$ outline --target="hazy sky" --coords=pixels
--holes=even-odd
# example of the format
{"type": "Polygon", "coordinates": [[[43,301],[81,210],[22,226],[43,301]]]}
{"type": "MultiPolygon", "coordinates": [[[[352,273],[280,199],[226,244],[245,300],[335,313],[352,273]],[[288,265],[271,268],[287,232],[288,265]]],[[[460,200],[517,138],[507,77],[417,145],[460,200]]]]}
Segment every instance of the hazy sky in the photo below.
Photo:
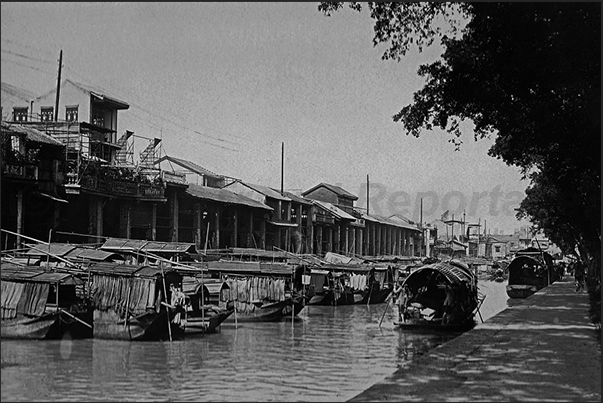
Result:
{"type": "MultiPolygon", "coordinates": [[[[119,132],[129,129],[139,136],[163,138],[161,153],[189,160],[217,173],[280,189],[281,177],[281,143],[285,143],[284,188],[294,192],[304,191],[321,182],[335,184],[358,196],[357,207],[366,207],[366,178],[370,177],[370,212],[385,215],[399,213],[418,221],[423,197],[423,219],[427,222],[439,218],[445,210],[461,219],[464,211],[468,222],[487,222],[487,229],[509,232],[520,225],[513,216],[528,183],[520,180],[519,170],[487,155],[492,140],[475,142],[469,131],[460,150],[455,152],[447,134],[436,131],[423,133],[419,139],[406,135],[401,124],[393,122],[392,116],[412,100],[413,93],[425,83],[416,73],[419,65],[435,60],[441,49],[410,53],[400,62],[380,60],[385,47],[372,45],[373,25],[367,12],[357,13],[346,8],[328,18],[317,10],[318,3],[73,3],[1,3],[1,81],[41,94],[56,86],[59,52],[63,50],[63,77],[87,84],[130,104],[129,110],[119,112],[119,132]]],[[[136,152],[147,146],[147,139],[136,138],[136,152]]]]}

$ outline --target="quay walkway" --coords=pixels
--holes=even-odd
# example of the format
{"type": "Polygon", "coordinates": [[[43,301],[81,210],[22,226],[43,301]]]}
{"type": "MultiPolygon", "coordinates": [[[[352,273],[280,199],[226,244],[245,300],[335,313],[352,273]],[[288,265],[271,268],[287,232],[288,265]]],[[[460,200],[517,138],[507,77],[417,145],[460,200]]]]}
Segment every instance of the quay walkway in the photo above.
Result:
{"type": "Polygon", "coordinates": [[[510,307],[468,331],[413,360],[390,376],[349,400],[351,402],[378,401],[413,401],[512,402],[516,401],[601,402],[601,350],[594,326],[588,317],[589,297],[587,291],[575,292],[572,276],[565,276],[564,280],[558,281],[523,300],[514,300],[510,307]]]}

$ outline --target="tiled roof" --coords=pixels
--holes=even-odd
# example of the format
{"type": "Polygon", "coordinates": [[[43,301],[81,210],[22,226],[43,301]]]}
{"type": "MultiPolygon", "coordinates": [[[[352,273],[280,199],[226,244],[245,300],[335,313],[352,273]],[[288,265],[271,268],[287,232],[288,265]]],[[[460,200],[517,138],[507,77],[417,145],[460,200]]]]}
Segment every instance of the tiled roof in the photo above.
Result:
{"type": "Polygon", "coordinates": [[[168,156],[167,155],[154,162],[154,166],[164,161],[168,161],[176,164],[190,171],[199,175],[206,176],[214,178],[221,178],[224,176],[219,175],[200,166],[193,162],[174,157],[168,156]]]}
{"type": "MultiPolygon", "coordinates": [[[[123,101],[111,96],[105,95],[103,90],[98,89],[100,88],[95,88],[89,85],[76,82],[70,79],[65,79],[61,85],[65,87],[65,84],[69,83],[76,87],[85,92],[93,95],[99,98],[104,99],[118,105],[122,109],[129,109],[129,104],[123,101]]],[[[38,97],[36,99],[42,98],[56,91],[57,90],[53,88],[53,89],[38,97]]]]}
{"type": "Polygon", "coordinates": [[[341,187],[329,184],[323,183],[321,183],[302,193],[302,197],[321,187],[324,187],[330,190],[335,193],[339,196],[345,197],[353,200],[357,200],[359,198],[358,197],[348,192],[341,188],[341,187]]]}
{"type": "Polygon", "coordinates": [[[314,200],[312,202],[317,205],[328,211],[336,216],[341,219],[346,219],[354,221],[357,219],[343,210],[330,203],[322,201],[314,200]]]}
{"type": "Polygon", "coordinates": [[[1,125],[2,132],[8,134],[24,135],[27,141],[28,141],[57,146],[64,146],[61,142],[57,140],[43,132],[32,127],[25,126],[16,124],[10,124],[6,122],[2,122],[1,125]]]}
{"type": "Polygon", "coordinates": [[[293,201],[301,204],[312,205],[312,201],[311,199],[307,199],[301,196],[298,196],[290,192],[285,192],[287,191],[283,192],[285,196],[289,198],[293,201]]]}
{"type": "Polygon", "coordinates": [[[279,200],[284,201],[292,201],[289,198],[282,195],[274,189],[267,186],[260,185],[247,183],[248,182],[238,181],[242,184],[268,197],[279,200]]]}
{"type": "Polygon", "coordinates": [[[265,209],[268,210],[273,210],[272,208],[260,202],[239,194],[233,192],[225,188],[215,188],[197,185],[195,184],[190,184],[186,192],[190,195],[197,198],[206,199],[218,202],[230,204],[236,204],[265,209]]]}

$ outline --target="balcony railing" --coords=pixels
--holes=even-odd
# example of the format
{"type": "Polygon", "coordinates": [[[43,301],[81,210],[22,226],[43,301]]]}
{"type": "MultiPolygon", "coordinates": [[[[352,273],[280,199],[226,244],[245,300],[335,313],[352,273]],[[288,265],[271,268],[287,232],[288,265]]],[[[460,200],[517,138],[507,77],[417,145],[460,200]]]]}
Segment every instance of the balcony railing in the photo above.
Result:
{"type": "Polygon", "coordinates": [[[33,164],[25,163],[7,163],[4,167],[4,174],[8,177],[23,179],[34,180],[38,180],[38,166],[33,164]]]}

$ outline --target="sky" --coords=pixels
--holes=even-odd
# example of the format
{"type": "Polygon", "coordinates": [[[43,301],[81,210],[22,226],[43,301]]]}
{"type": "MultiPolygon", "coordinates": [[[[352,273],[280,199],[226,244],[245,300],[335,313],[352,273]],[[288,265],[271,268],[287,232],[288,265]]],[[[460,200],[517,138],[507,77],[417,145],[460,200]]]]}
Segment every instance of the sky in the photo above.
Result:
{"type": "Polygon", "coordinates": [[[423,132],[418,139],[406,133],[401,123],[395,123],[391,117],[412,101],[413,95],[426,81],[417,75],[418,66],[436,61],[442,50],[438,45],[419,53],[415,48],[399,62],[381,60],[386,45],[373,46],[373,23],[366,9],[361,14],[346,8],[327,17],[318,11],[316,2],[286,3],[1,3],[1,80],[40,95],[56,86],[59,52],[63,52],[62,78],[86,84],[129,104],[130,108],[119,113],[118,132],[134,131],[136,155],[153,137],[162,138],[160,153],[197,163],[210,171],[280,190],[282,167],[284,189],[298,194],[322,182],[336,185],[357,196],[356,207],[367,208],[367,175],[369,180],[369,212],[381,215],[401,214],[412,220],[436,223],[447,210],[448,218],[481,224],[490,233],[510,233],[524,223],[516,221],[515,214],[527,186],[518,169],[486,154],[494,139],[474,141],[469,125],[459,152],[448,140],[451,136],[438,130],[423,132]]]}

